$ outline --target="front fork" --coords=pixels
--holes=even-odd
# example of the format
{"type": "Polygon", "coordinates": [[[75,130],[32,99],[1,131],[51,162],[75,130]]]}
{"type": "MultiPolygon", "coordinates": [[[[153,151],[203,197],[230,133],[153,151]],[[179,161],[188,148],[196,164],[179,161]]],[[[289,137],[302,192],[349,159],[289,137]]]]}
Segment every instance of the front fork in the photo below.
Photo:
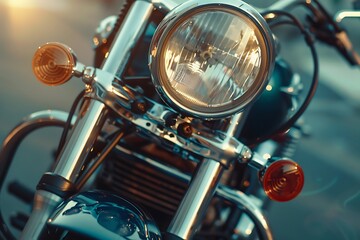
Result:
{"type": "MultiPolygon", "coordinates": [[[[23,231],[20,239],[43,239],[47,232],[46,223],[51,220],[50,216],[62,201],[78,191],[76,182],[81,172],[88,155],[98,136],[109,114],[107,106],[96,100],[91,99],[84,103],[82,110],[79,114],[71,136],[55,165],[54,169],[52,173],[45,173],[39,183],[35,194],[33,211],[30,218],[23,231]]],[[[198,166],[197,170],[192,179],[188,190],[181,203],[175,216],[168,229],[168,237],[172,239],[190,239],[196,231],[200,224],[212,197],[215,193],[223,172],[227,164],[211,159],[204,159],[198,166]]],[[[235,115],[228,127],[227,135],[230,139],[245,116],[242,114],[235,115]]],[[[224,139],[224,146],[226,146],[226,139],[224,139]]]]}
{"type": "Polygon", "coordinates": [[[223,164],[211,159],[205,159],[198,165],[196,173],[191,180],[190,185],[168,229],[168,239],[190,239],[200,225],[201,222],[209,204],[216,190],[224,168],[223,164]]]}
{"type": "Polygon", "coordinates": [[[74,194],[77,190],[75,183],[84,165],[84,162],[98,136],[108,116],[108,110],[104,104],[95,100],[88,100],[79,115],[70,138],[59,157],[52,173],[45,173],[39,183],[35,194],[33,211],[21,235],[21,239],[40,239],[46,231],[46,223],[57,206],[66,198],[74,194]]]}
{"type": "MultiPolygon", "coordinates": [[[[220,162],[217,160],[204,158],[202,162],[199,163],[184,197],[181,202],[172,221],[167,230],[167,238],[176,240],[185,239],[191,239],[200,226],[207,209],[216,191],[224,171],[232,162],[226,159],[220,162]]],[[[244,110],[244,112],[234,115],[224,128],[226,137],[223,139],[222,148],[225,152],[231,138],[237,135],[242,128],[248,112],[244,110]]]]}
{"type": "MultiPolygon", "coordinates": [[[[21,235],[21,239],[42,239],[46,234],[46,223],[55,209],[62,201],[78,191],[76,181],[84,165],[84,162],[99,134],[109,114],[107,106],[101,101],[90,99],[83,106],[82,110],[79,114],[71,135],[59,157],[52,173],[45,173],[39,183],[35,194],[34,207],[33,211],[21,235]]],[[[111,76],[122,75],[133,50],[145,30],[150,18],[154,7],[151,2],[139,1],[135,1],[128,13],[115,39],[116,39],[105,62],[102,70],[108,73],[107,76],[111,76]]],[[[102,79],[100,78],[96,81],[106,89],[110,89],[113,79],[102,79]]]]}

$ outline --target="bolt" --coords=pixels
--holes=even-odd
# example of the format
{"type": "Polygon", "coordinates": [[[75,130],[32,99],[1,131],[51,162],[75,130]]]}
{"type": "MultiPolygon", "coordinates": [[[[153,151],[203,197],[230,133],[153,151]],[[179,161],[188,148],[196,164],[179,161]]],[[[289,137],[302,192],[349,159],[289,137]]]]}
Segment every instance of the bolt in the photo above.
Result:
{"type": "Polygon", "coordinates": [[[239,157],[240,162],[244,163],[248,163],[251,159],[253,154],[251,150],[248,147],[244,146],[240,153],[240,159],[239,157]]]}
{"type": "Polygon", "coordinates": [[[193,130],[192,125],[191,127],[190,123],[185,122],[180,124],[179,124],[177,128],[177,131],[179,135],[183,137],[188,138],[192,136],[193,130]]]}
{"type": "Polygon", "coordinates": [[[146,113],[147,109],[146,102],[141,101],[137,100],[132,103],[132,107],[131,105],[133,111],[138,114],[142,114],[146,113]]]}

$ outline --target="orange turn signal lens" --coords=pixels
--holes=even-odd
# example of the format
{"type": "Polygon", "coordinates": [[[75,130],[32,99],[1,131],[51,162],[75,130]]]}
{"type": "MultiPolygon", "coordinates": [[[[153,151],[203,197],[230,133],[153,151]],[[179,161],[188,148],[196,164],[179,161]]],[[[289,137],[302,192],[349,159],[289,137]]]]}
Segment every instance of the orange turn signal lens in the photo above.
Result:
{"type": "Polygon", "coordinates": [[[34,73],[38,80],[47,85],[53,86],[60,85],[66,82],[71,78],[73,74],[73,70],[75,66],[75,58],[73,53],[71,49],[65,45],[57,42],[51,42],[53,43],[48,43],[38,48],[34,55],[32,63],[32,68],[34,73]]]}
{"type": "Polygon", "coordinates": [[[304,174],[302,169],[296,162],[289,160],[278,160],[273,163],[266,169],[262,179],[263,188],[270,199],[282,202],[291,200],[295,198],[301,191],[303,187],[304,183],[304,174]]]}

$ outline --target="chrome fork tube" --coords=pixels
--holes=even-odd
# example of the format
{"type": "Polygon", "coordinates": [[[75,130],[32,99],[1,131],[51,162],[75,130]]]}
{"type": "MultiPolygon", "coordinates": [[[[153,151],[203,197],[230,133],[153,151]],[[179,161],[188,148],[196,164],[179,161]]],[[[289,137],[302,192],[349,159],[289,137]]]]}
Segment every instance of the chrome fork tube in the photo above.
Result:
{"type": "MultiPolygon", "coordinates": [[[[194,234],[198,229],[209,205],[217,189],[218,184],[222,176],[223,171],[230,163],[225,159],[222,161],[210,159],[205,159],[197,165],[197,170],[194,174],[191,180],[190,185],[172,221],[169,226],[167,231],[169,239],[191,239],[194,234]]],[[[246,118],[247,113],[245,110],[244,112],[234,115],[226,127],[226,137],[222,144],[225,152],[231,140],[241,129],[246,118]]]]}
{"type": "Polygon", "coordinates": [[[224,167],[222,164],[214,160],[208,159],[204,159],[198,166],[196,174],[192,179],[189,187],[174,217],[167,230],[169,239],[190,239],[197,229],[215,192],[223,171],[224,167]]]}
{"type": "Polygon", "coordinates": [[[50,192],[41,190],[37,190],[35,194],[33,207],[31,215],[27,222],[25,227],[20,236],[20,240],[27,240],[32,239],[41,240],[45,240],[44,234],[46,231],[45,225],[49,217],[53,212],[62,200],[62,198],[55,194],[50,192]]]}
{"type": "Polygon", "coordinates": [[[226,130],[226,135],[230,138],[239,135],[242,128],[245,122],[247,116],[249,112],[249,109],[244,109],[243,111],[237,114],[233,115],[229,124],[226,130]]]}
{"type": "Polygon", "coordinates": [[[40,181],[37,190],[35,194],[33,211],[21,235],[21,239],[43,239],[46,232],[46,223],[56,207],[58,206],[66,195],[62,195],[57,191],[64,187],[64,191],[69,191],[66,186],[70,186],[73,190],[75,187],[74,183],[82,169],[85,160],[98,136],[107,116],[108,111],[105,105],[99,101],[89,100],[88,105],[86,110],[82,111],[79,115],[73,131],[69,140],[61,153],[52,173],[47,173],[43,176],[54,176],[51,183],[40,181]],[[46,188],[39,188],[40,185],[47,186],[46,188]],[[48,186],[53,184],[55,186],[48,186]]]}
{"type": "Polygon", "coordinates": [[[114,43],[110,50],[109,56],[104,64],[102,69],[108,72],[121,77],[127,64],[127,63],[130,56],[139,39],[144,32],[152,12],[154,8],[152,3],[143,1],[135,1],[125,19],[115,39],[120,39],[114,43]]]}
{"type": "Polygon", "coordinates": [[[53,173],[61,176],[73,183],[75,182],[84,164],[86,157],[90,152],[93,145],[96,140],[107,117],[108,110],[104,104],[98,101],[90,100],[89,105],[86,110],[82,113],[85,116],[79,116],[79,119],[76,124],[70,138],[60,156],[55,166],[53,173]]]}
{"type": "MultiPolygon", "coordinates": [[[[90,99],[86,103],[86,108],[79,114],[72,133],[57,162],[52,173],[43,176],[51,180],[50,184],[40,181],[35,195],[33,212],[30,217],[21,235],[20,239],[43,239],[46,231],[46,223],[55,209],[61,202],[66,197],[71,194],[63,195],[62,190],[67,188],[76,189],[75,183],[82,168],[87,155],[91,149],[99,134],[108,115],[108,110],[105,104],[99,101],[90,99]]],[[[131,53],[142,35],[147,25],[153,9],[152,3],[141,1],[135,1],[128,13],[116,37],[108,57],[105,61],[103,68],[112,78],[99,78],[95,81],[105,89],[111,89],[111,85],[115,75],[121,76],[124,72],[131,53]]]]}

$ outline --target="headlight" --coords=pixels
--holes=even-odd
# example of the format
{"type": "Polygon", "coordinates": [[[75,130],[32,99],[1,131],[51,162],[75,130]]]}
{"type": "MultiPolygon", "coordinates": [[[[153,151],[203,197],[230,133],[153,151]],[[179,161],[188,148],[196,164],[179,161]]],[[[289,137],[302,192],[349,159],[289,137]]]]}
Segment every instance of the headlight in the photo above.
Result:
{"type": "Polygon", "coordinates": [[[273,65],[273,39],[265,21],[253,8],[241,1],[215,1],[211,0],[203,1],[189,1],[181,5],[168,14],[158,27],[154,35],[150,48],[150,67],[154,84],[164,101],[174,108],[192,116],[209,119],[229,116],[240,111],[259,95],[266,84],[273,65]]]}

